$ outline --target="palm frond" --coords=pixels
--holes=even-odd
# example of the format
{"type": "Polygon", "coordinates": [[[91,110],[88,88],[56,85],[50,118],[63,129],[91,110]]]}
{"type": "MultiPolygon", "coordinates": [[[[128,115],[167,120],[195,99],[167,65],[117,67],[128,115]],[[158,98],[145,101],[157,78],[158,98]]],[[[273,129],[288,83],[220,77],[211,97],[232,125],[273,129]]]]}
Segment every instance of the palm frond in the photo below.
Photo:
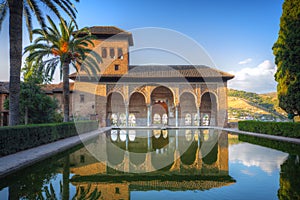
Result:
{"type": "Polygon", "coordinates": [[[46,27],[45,21],[41,11],[37,2],[35,1],[37,0],[28,0],[23,2],[27,2],[27,3],[31,10],[35,15],[37,19],[37,20],[43,29],[46,27]]]}
{"type": "Polygon", "coordinates": [[[1,30],[2,24],[7,14],[8,4],[7,0],[6,2],[5,0],[4,2],[0,4],[0,32],[1,30]]]}
{"type": "Polygon", "coordinates": [[[42,3],[46,5],[46,7],[47,7],[59,18],[61,18],[61,15],[58,10],[56,6],[54,5],[56,4],[53,4],[52,0],[40,0],[42,3]]]}
{"type": "Polygon", "coordinates": [[[55,34],[59,35],[60,34],[59,31],[56,26],[52,19],[47,15],[48,16],[46,16],[49,22],[51,27],[48,27],[49,30],[53,30],[50,32],[54,32],[51,34],[55,34]]]}
{"type": "Polygon", "coordinates": [[[26,3],[24,6],[23,13],[26,21],[26,25],[29,35],[30,42],[32,42],[32,34],[33,36],[32,29],[33,29],[32,22],[32,18],[31,14],[30,9],[26,3]]]}

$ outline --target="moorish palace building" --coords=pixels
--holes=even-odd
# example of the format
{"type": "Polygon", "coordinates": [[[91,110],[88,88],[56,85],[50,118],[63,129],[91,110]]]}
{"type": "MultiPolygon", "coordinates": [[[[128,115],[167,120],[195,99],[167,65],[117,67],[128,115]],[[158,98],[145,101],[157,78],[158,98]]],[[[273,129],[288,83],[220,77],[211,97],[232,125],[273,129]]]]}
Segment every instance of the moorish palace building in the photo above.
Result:
{"type": "MultiPolygon", "coordinates": [[[[81,119],[98,119],[101,126],[151,126],[156,125],[175,126],[196,126],[200,125],[223,126],[227,126],[227,81],[235,77],[230,74],[207,66],[197,65],[130,65],[129,59],[130,55],[130,48],[134,43],[132,34],[116,27],[110,26],[95,26],[90,28],[91,33],[95,36],[94,42],[95,46],[95,50],[102,58],[102,62],[99,63],[101,71],[97,80],[82,72],[70,74],[70,78],[75,82],[71,84],[71,98],[70,113],[74,118],[81,119]]],[[[62,84],[54,84],[43,87],[47,94],[57,98],[60,103],[60,108],[63,108],[62,95],[62,84]]]]}

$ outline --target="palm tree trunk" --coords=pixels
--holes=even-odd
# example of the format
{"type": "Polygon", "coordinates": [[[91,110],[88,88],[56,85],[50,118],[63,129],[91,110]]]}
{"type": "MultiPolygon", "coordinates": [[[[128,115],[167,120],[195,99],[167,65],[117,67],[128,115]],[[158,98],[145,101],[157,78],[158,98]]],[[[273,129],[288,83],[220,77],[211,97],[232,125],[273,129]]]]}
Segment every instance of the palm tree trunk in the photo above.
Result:
{"type": "Polygon", "coordinates": [[[69,200],[70,190],[69,186],[70,180],[69,182],[70,170],[70,161],[69,154],[65,157],[63,167],[63,181],[62,188],[63,186],[62,191],[62,199],[65,200],[69,200]]]}
{"type": "Polygon", "coordinates": [[[69,84],[69,64],[68,62],[64,62],[63,65],[63,97],[64,113],[64,122],[68,122],[69,120],[69,101],[70,103],[69,96],[70,91],[69,84]]]}
{"type": "Polygon", "coordinates": [[[23,20],[22,22],[23,10],[23,0],[9,0],[9,26],[10,48],[10,74],[9,93],[10,91],[9,98],[9,125],[17,125],[19,122],[19,107],[20,85],[20,76],[22,57],[22,28],[23,20]]]}

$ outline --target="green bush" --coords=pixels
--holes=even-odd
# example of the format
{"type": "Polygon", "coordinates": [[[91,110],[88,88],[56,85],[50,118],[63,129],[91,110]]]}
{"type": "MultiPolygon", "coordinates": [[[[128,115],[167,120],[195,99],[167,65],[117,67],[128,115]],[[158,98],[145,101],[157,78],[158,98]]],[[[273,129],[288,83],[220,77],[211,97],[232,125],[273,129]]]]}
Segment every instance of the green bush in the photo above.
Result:
{"type": "Polygon", "coordinates": [[[50,143],[58,140],[94,130],[98,129],[98,122],[94,121],[82,121],[74,123],[75,122],[59,123],[47,124],[25,125],[9,127],[4,127],[0,128],[0,157],[20,151],[38,146],[44,144],[50,143]]]}
{"type": "Polygon", "coordinates": [[[300,138],[300,123],[286,122],[271,122],[251,121],[240,121],[239,120],[238,125],[239,130],[253,132],[267,134],[274,135],[283,136],[287,137],[300,138]]]}

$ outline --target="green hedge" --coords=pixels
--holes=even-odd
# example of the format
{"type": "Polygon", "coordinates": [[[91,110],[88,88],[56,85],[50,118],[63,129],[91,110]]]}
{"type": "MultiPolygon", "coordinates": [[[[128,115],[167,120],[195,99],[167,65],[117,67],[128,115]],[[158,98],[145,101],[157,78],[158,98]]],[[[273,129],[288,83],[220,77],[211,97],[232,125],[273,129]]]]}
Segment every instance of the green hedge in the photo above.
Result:
{"type": "Polygon", "coordinates": [[[44,144],[50,143],[61,139],[77,135],[86,132],[98,129],[98,123],[95,121],[81,121],[76,123],[72,122],[62,123],[44,124],[28,125],[24,125],[8,127],[4,127],[0,128],[0,157],[6,155],[34,147],[44,144]]]}
{"type": "Polygon", "coordinates": [[[271,122],[251,121],[240,121],[239,120],[238,125],[239,130],[253,132],[267,134],[281,136],[297,138],[300,138],[300,123],[286,122],[271,122]]]}

